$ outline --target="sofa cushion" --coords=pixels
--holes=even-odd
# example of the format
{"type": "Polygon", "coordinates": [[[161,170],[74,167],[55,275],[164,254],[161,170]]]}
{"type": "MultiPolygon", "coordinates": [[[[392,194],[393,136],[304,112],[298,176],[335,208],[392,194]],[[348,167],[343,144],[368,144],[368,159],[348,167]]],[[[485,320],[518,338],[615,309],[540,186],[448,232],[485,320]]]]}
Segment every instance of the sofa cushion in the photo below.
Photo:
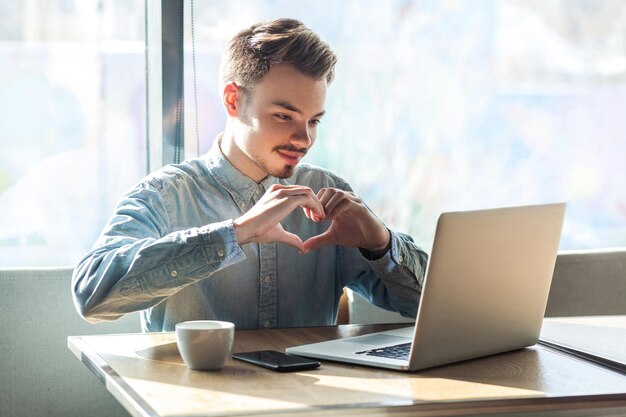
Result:
{"type": "Polygon", "coordinates": [[[67,336],[74,335],[113,333],[141,332],[139,313],[134,313],[115,322],[94,324],[87,323],[75,312],[70,291],[72,268],[33,268],[29,269],[0,269],[0,334],[2,338],[0,344],[0,376],[0,416],[57,416],[61,417],[78,416],[129,416],[126,412],[108,392],[102,382],[85,367],[67,348],[67,336]]]}
{"type": "Polygon", "coordinates": [[[557,257],[546,313],[547,317],[589,315],[626,315],[626,247],[608,250],[601,250],[561,252],[557,257]]]}

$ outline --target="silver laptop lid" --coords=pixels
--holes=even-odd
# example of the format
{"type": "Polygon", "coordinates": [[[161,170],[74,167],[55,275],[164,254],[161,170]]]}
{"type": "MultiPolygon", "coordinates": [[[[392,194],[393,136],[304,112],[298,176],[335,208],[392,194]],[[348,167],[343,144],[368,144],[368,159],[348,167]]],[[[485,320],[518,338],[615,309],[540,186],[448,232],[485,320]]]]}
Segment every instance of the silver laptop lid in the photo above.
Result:
{"type": "Polygon", "coordinates": [[[516,349],[535,344],[539,337],[560,240],[565,208],[565,203],[474,211],[444,213],[440,216],[418,311],[409,369],[414,370],[516,349]]]}

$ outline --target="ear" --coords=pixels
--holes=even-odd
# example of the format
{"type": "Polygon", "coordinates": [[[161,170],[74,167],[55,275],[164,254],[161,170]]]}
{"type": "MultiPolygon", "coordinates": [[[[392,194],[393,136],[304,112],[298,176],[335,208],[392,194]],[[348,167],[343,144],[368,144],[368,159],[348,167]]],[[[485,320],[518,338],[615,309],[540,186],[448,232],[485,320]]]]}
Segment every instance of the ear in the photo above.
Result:
{"type": "Polygon", "coordinates": [[[238,98],[240,90],[239,86],[233,81],[232,81],[225,84],[223,91],[223,104],[229,117],[238,117],[238,98]]]}

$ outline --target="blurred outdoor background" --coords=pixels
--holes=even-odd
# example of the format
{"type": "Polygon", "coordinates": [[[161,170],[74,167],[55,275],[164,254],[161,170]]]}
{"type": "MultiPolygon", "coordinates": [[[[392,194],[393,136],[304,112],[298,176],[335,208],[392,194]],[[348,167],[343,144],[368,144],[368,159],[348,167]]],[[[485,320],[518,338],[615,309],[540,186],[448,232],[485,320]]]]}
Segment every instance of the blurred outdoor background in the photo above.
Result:
{"type": "MultiPolygon", "coordinates": [[[[320,125],[317,143],[304,161],[331,169],[341,175],[392,229],[410,233],[429,251],[437,217],[443,211],[564,201],[569,202],[561,250],[626,246],[626,43],[626,9],[622,0],[451,0],[391,1],[197,0],[194,4],[194,46],[191,41],[191,12],[187,6],[185,34],[185,157],[193,157],[208,150],[225,123],[217,82],[220,54],[227,40],[239,30],[258,21],[281,17],[296,17],[320,34],[335,50],[339,58],[336,78],[327,96],[327,114],[320,125]],[[196,55],[194,93],[193,51],[196,55]]],[[[122,193],[147,174],[145,4],[144,0],[0,0],[0,267],[74,265],[93,244],[122,193]]]]}

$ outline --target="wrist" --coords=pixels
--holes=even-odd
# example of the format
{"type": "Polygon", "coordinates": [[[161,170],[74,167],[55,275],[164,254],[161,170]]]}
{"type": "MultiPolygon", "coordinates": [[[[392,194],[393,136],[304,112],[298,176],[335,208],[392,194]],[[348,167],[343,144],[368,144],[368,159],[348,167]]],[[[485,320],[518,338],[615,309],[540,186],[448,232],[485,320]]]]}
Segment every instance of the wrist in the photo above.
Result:
{"type": "Polygon", "coordinates": [[[364,256],[370,260],[374,260],[379,259],[386,255],[386,253],[390,250],[392,242],[391,235],[390,231],[385,227],[385,230],[387,234],[387,238],[386,242],[382,245],[372,247],[364,248],[359,248],[361,252],[364,256]]]}
{"type": "Polygon", "coordinates": [[[250,237],[244,222],[239,218],[234,220],[233,221],[233,227],[235,234],[236,239],[239,246],[242,246],[250,242],[250,237]]]}

